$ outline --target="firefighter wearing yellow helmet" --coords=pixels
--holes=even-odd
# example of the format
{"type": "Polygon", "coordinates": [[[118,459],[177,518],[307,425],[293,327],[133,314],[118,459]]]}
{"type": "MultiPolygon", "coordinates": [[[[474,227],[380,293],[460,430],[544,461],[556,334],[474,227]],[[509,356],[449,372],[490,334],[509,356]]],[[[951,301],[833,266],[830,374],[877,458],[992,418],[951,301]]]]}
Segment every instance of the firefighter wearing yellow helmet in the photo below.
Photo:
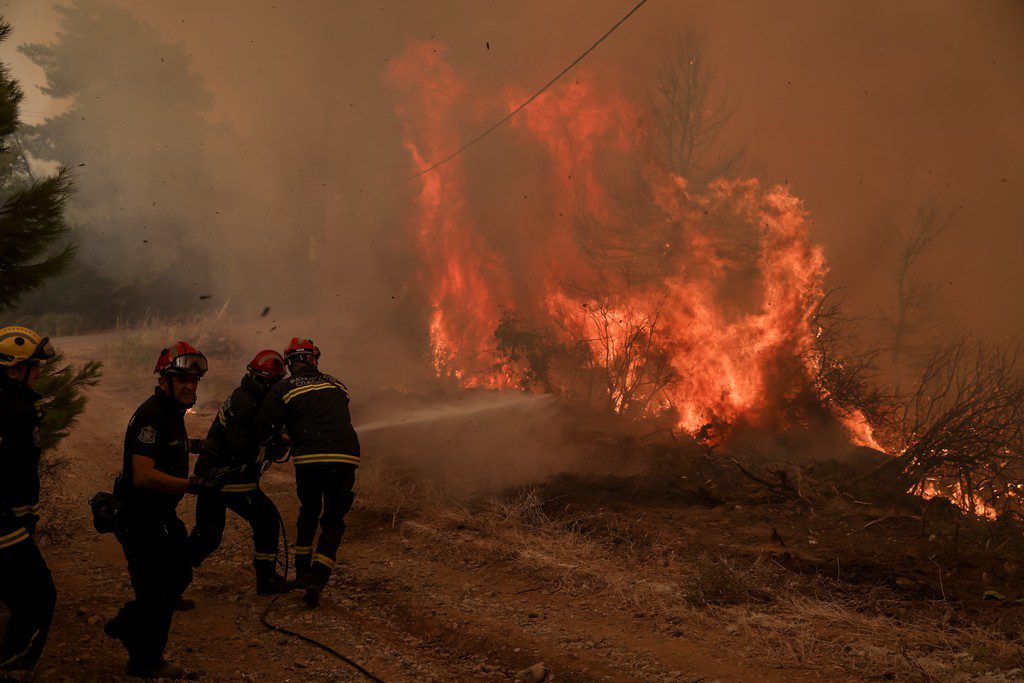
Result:
{"type": "Polygon", "coordinates": [[[42,362],[56,355],[48,339],[25,327],[11,326],[0,329],[0,599],[9,609],[10,615],[0,650],[0,670],[25,670],[34,668],[45,645],[55,607],[56,591],[49,568],[34,541],[39,501],[39,462],[41,451],[41,412],[37,405],[41,398],[34,390],[42,362]]]}

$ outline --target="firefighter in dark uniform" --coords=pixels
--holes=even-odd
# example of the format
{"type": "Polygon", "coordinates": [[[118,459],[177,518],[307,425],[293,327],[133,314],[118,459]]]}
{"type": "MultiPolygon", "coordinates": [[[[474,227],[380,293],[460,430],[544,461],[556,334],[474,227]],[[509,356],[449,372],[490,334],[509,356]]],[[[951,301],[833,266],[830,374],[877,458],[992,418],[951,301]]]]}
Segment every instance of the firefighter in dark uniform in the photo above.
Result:
{"type": "Polygon", "coordinates": [[[39,491],[39,462],[41,451],[40,412],[35,404],[42,398],[34,391],[42,361],[54,357],[54,350],[47,339],[26,328],[13,326],[0,329],[0,599],[10,612],[0,649],[0,670],[25,670],[34,668],[45,645],[56,603],[56,590],[48,567],[33,539],[38,517],[39,491]]]}
{"type": "Polygon", "coordinates": [[[289,590],[285,580],[276,570],[280,520],[276,506],[258,484],[266,462],[273,462],[273,454],[280,451],[279,443],[262,447],[251,432],[252,422],[271,386],[285,377],[285,365],[281,354],[272,350],[265,350],[258,353],[249,364],[240,385],[223,404],[209,430],[194,469],[195,475],[224,484],[220,492],[199,495],[196,504],[196,524],[189,537],[192,566],[197,567],[220,546],[226,521],[226,510],[230,509],[247,521],[252,530],[257,593],[263,595],[282,593],[289,590]]]}
{"type": "Polygon", "coordinates": [[[352,506],[355,471],[360,461],[360,448],[357,435],[351,423],[348,391],[343,383],[318,369],[320,351],[309,339],[293,338],[283,355],[291,375],[275,385],[268,394],[254,423],[254,432],[263,439],[270,438],[280,426],[284,426],[291,443],[291,455],[295,466],[297,491],[300,503],[295,549],[296,584],[305,587],[305,601],[312,607],[318,606],[321,594],[336,564],[336,554],[345,529],[344,518],[352,506]],[[314,549],[318,518],[320,523],[320,533],[314,549]]]}
{"type": "Polygon", "coordinates": [[[122,505],[117,514],[115,532],[127,560],[134,596],[104,628],[107,635],[121,641],[129,652],[127,675],[144,678],[181,678],[186,675],[183,669],[163,659],[175,605],[192,580],[187,530],[175,512],[185,493],[201,494],[216,491],[220,485],[189,476],[189,442],[184,421],[185,411],[195,404],[198,384],[208,368],[206,357],[186,342],[178,342],[161,353],[154,371],[159,377],[155,393],[136,410],[129,423],[124,440],[123,469],[115,485],[114,493],[122,505]]]}

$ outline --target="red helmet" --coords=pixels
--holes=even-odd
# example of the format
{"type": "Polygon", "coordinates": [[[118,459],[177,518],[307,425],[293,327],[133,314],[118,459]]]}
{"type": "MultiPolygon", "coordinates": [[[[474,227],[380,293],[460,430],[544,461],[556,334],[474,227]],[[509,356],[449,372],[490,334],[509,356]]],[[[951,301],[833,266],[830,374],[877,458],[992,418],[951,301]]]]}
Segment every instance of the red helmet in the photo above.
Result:
{"type": "Polygon", "coordinates": [[[315,359],[319,359],[320,355],[320,351],[310,339],[301,339],[294,336],[284,351],[283,357],[286,362],[296,359],[306,355],[312,355],[315,359]]]}
{"type": "Polygon", "coordinates": [[[248,372],[265,379],[272,381],[276,381],[284,377],[286,372],[285,367],[284,360],[280,353],[269,349],[258,352],[247,366],[248,372]]]}
{"type": "Polygon", "coordinates": [[[202,377],[208,371],[208,362],[204,355],[187,342],[179,341],[170,347],[163,349],[158,359],[154,372],[164,375],[171,374],[194,374],[202,377]]]}

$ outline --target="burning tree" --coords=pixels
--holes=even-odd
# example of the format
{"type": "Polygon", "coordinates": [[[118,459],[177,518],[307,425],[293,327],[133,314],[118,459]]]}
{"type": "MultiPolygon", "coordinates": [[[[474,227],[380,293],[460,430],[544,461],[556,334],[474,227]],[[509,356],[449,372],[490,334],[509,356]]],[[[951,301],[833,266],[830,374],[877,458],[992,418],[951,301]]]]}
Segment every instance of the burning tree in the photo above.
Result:
{"type": "MultiPolygon", "coordinates": [[[[533,155],[531,166],[545,172],[521,182],[540,182],[523,220],[509,214],[503,233],[520,231],[520,240],[500,241],[474,223],[473,178],[461,157],[423,176],[414,231],[421,250],[432,355],[436,371],[466,386],[509,387],[547,391],[589,402],[600,409],[635,418],[670,418],[676,429],[697,434],[707,425],[745,423],[776,430],[788,429],[807,412],[794,407],[814,397],[825,415],[849,427],[852,438],[872,444],[863,416],[852,409],[831,410],[837,398],[823,389],[815,356],[816,320],[826,268],[822,250],[811,242],[804,204],[784,187],[767,187],[755,179],[718,179],[692,182],[640,150],[648,148],[653,135],[640,108],[587,72],[570,83],[553,87],[512,122],[517,145],[533,155]]],[[[435,43],[415,43],[388,67],[388,79],[403,95],[397,112],[417,171],[430,165],[432,150],[456,147],[460,114],[482,109],[435,43]]],[[[503,105],[510,108],[523,99],[522,92],[510,88],[503,105]]]]}
{"type": "Polygon", "coordinates": [[[715,156],[720,135],[736,110],[736,101],[726,96],[713,100],[716,69],[706,61],[706,35],[691,26],[678,37],[673,48],[656,74],[648,108],[651,125],[649,151],[662,167],[698,186],[702,186],[718,178],[730,176],[736,171],[745,153],[743,148],[715,156]]]}
{"type": "MultiPolygon", "coordinates": [[[[432,361],[437,374],[465,385],[553,393],[629,419],[666,421],[701,440],[742,424],[777,434],[807,427],[894,455],[861,479],[881,474],[901,492],[946,493],[967,509],[998,513],[1017,509],[1024,468],[1024,379],[1019,367],[1020,350],[1002,351],[961,342],[935,352],[912,393],[886,392],[880,382],[883,351],[899,364],[938,289],[920,279],[920,262],[950,225],[956,212],[925,203],[910,230],[893,232],[892,269],[897,294],[885,345],[861,345],[855,323],[823,288],[827,267],[822,249],[811,240],[807,209],[789,189],[750,178],[714,177],[735,167],[736,156],[711,164],[710,149],[732,110],[724,104],[707,114],[711,78],[701,58],[701,41],[690,38],[696,49],[680,49],[681,60],[660,76],[658,96],[646,111],[611,87],[615,79],[582,72],[571,82],[551,87],[511,121],[516,163],[535,172],[509,179],[510,162],[501,168],[514,196],[478,182],[463,156],[421,175],[413,229],[420,252],[432,361]],[[488,193],[497,194],[503,214],[487,223],[476,219],[488,193]]],[[[387,79],[401,94],[397,112],[416,171],[428,169],[437,150],[458,148],[461,117],[496,106],[512,111],[525,96],[511,87],[499,103],[476,99],[436,43],[414,43],[388,66],[387,79]]]]}
{"type": "MultiPolygon", "coordinates": [[[[672,364],[670,355],[661,343],[662,327],[664,320],[664,301],[652,302],[651,306],[643,309],[617,308],[620,303],[608,295],[581,303],[579,315],[566,317],[562,322],[564,334],[579,357],[578,366],[591,380],[584,394],[596,402],[602,403],[607,411],[630,417],[640,417],[657,413],[660,408],[667,407],[658,400],[680,380],[679,376],[672,364]]],[[[579,393],[571,379],[563,391],[570,396],[579,393]]]]}

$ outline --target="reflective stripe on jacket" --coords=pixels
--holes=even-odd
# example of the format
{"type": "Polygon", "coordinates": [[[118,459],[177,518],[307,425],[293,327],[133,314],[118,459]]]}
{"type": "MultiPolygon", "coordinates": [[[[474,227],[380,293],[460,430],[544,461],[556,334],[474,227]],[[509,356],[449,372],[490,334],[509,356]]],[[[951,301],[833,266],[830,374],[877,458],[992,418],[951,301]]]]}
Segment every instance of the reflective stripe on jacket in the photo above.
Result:
{"type": "Polygon", "coordinates": [[[37,404],[41,397],[37,393],[20,383],[11,381],[4,375],[0,375],[0,548],[12,545],[28,537],[38,521],[40,483],[39,478],[39,464],[42,447],[41,426],[42,413],[37,404]]]}
{"type": "Polygon", "coordinates": [[[254,423],[254,431],[261,440],[268,438],[282,425],[286,427],[291,443],[291,455],[296,466],[337,463],[358,465],[360,461],[360,447],[358,438],[351,422],[348,391],[343,383],[311,366],[305,366],[272,387],[264,401],[254,423]]]}

